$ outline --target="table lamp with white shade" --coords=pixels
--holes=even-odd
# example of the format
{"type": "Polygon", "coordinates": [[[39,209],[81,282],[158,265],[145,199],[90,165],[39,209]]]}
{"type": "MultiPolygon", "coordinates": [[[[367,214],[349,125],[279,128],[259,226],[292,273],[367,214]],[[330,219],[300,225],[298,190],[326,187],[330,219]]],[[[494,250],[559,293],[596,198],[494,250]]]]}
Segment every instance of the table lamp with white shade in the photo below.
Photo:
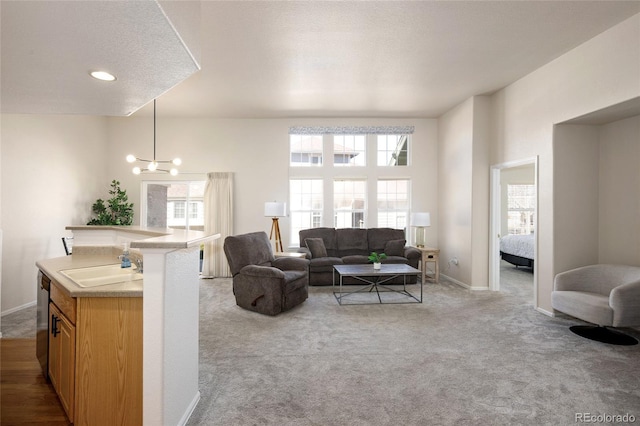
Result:
{"type": "Polygon", "coordinates": [[[425,245],[425,228],[430,226],[430,212],[417,212],[411,214],[411,226],[416,228],[415,243],[417,247],[423,248],[425,245]]]}
{"type": "Polygon", "coordinates": [[[265,217],[272,217],[272,225],[270,235],[270,240],[275,237],[275,248],[276,252],[282,252],[283,248],[279,226],[279,217],[286,217],[286,203],[282,202],[277,202],[265,202],[265,217]]]}

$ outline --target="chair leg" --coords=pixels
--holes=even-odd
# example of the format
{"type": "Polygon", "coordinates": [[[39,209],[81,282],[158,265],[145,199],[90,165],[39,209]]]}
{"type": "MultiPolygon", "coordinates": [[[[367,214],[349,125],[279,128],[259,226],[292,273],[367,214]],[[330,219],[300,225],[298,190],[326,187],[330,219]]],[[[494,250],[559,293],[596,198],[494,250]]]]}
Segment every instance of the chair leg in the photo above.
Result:
{"type": "Polygon", "coordinates": [[[622,345],[629,346],[638,344],[638,340],[633,337],[616,330],[607,327],[597,326],[588,326],[585,325],[581,326],[571,326],[570,330],[574,333],[580,336],[591,340],[614,345],[622,345]]]}

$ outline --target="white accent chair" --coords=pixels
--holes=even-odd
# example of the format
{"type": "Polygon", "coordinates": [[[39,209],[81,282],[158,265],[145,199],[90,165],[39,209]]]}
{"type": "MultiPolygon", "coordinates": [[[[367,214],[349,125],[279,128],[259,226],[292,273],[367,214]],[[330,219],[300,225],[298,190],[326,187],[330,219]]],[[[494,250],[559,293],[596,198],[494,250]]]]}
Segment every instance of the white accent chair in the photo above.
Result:
{"type": "Polygon", "coordinates": [[[598,326],[574,326],[569,329],[580,336],[607,343],[618,344],[638,344],[635,338],[606,327],[631,327],[640,326],[640,266],[635,266],[604,264],[598,264],[581,267],[557,274],[554,281],[554,290],[551,295],[552,307],[561,312],[598,326]]]}

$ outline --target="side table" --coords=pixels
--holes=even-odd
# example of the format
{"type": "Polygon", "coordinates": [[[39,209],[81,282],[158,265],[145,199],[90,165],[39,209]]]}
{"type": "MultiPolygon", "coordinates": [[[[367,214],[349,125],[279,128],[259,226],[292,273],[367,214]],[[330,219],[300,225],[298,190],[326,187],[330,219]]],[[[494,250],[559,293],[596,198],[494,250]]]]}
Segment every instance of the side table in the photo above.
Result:
{"type": "Polygon", "coordinates": [[[427,247],[421,247],[411,246],[421,251],[421,267],[422,273],[421,277],[423,284],[426,280],[427,262],[434,262],[434,278],[435,283],[439,283],[439,254],[440,250],[435,248],[427,247]]]}

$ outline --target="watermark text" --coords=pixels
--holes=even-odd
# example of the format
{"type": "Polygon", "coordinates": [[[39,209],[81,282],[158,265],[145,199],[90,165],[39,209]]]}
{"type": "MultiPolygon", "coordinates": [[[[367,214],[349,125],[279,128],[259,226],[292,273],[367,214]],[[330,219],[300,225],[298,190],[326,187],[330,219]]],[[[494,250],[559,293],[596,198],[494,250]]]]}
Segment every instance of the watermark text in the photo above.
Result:
{"type": "Polygon", "coordinates": [[[591,413],[585,413],[575,413],[575,422],[578,423],[635,423],[636,419],[634,415],[628,413],[622,414],[591,413]]]}

